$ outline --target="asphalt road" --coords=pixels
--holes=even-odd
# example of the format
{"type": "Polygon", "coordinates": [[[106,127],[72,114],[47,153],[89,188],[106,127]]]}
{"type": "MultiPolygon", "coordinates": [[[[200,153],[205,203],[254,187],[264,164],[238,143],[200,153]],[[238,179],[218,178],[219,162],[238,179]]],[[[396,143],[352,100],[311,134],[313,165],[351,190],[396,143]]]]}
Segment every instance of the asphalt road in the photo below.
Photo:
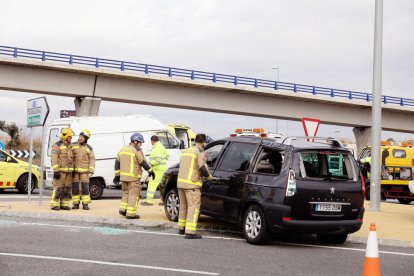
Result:
{"type": "MultiPolygon", "coordinates": [[[[280,238],[265,246],[255,246],[248,244],[241,236],[229,236],[225,234],[214,236],[208,233],[200,240],[186,240],[171,230],[105,227],[104,225],[80,224],[50,221],[39,221],[24,219],[16,220],[0,218],[1,245],[0,250],[0,259],[1,275],[207,275],[361,275],[366,246],[351,244],[340,246],[326,246],[315,244],[315,240],[307,237],[293,241],[285,241],[280,238]]],[[[414,249],[380,246],[380,259],[382,275],[410,275],[414,270],[414,249]]]]}

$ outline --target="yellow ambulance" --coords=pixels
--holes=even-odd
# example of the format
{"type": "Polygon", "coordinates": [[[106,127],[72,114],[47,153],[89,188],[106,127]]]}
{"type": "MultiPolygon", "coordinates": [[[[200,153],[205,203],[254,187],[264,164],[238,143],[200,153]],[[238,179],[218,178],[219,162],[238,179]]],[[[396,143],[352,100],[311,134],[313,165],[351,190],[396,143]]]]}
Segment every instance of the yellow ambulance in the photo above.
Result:
{"type": "MultiPolygon", "coordinates": [[[[4,151],[0,150],[0,193],[6,189],[17,189],[21,193],[27,193],[28,181],[29,163],[19,160],[13,157],[4,151]]],[[[40,187],[40,169],[38,166],[32,165],[32,190],[40,187]]]]}

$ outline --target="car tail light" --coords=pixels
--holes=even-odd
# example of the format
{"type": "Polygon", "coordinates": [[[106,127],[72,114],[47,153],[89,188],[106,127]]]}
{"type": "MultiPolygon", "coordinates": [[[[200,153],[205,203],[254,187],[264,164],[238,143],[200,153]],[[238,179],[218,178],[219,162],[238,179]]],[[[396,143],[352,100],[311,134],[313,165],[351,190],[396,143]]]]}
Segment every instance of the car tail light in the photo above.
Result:
{"type": "Polygon", "coordinates": [[[267,137],[267,134],[266,133],[262,133],[261,132],[260,137],[265,138],[267,137]]]}
{"type": "Polygon", "coordinates": [[[285,196],[288,197],[294,196],[296,192],[296,184],[295,173],[291,168],[289,171],[287,183],[286,189],[286,193],[285,196]]]}
{"type": "Polygon", "coordinates": [[[230,134],[230,137],[237,137],[237,134],[230,134]]]}
{"type": "Polygon", "coordinates": [[[282,217],[282,220],[285,221],[291,221],[291,218],[289,217],[282,217]]]}
{"type": "Polygon", "coordinates": [[[362,194],[362,198],[365,198],[366,193],[365,184],[365,180],[361,172],[360,173],[361,182],[362,194]]]}

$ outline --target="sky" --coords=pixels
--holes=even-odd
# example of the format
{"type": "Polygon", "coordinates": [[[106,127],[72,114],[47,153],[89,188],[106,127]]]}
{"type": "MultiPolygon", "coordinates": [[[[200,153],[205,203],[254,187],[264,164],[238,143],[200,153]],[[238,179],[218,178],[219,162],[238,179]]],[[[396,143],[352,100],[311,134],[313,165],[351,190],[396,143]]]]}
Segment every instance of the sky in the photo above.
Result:
{"type": "MultiPolygon", "coordinates": [[[[0,45],[58,52],[152,64],[273,80],[279,75],[280,81],[365,92],[370,92],[372,88],[373,39],[375,0],[297,0],[283,1],[279,0],[233,1],[219,0],[199,1],[129,0],[113,1],[92,1],[0,0],[0,45]]],[[[414,98],[411,84],[414,73],[414,36],[410,35],[414,26],[414,1],[406,0],[384,1],[383,86],[383,94],[400,97],[414,98]]],[[[158,107],[107,102],[102,102],[99,115],[106,116],[133,114],[151,114],[165,123],[186,123],[198,132],[204,132],[216,139],[227,136],[237,128],[263,127],[266,131],[278,132],[284,135],[304,135],[301,123],[288,121],[158,107]]],[[[42,95],[0,90],[0,120],[13,121],[24,127],[26,120],[26,110],[27,100],[42,95]]],[[[68,97],[46,96],[51,109],[48,124],[57,118],[60,110],[74,110],[73,99],[68,97]]],[[[336,136],[355,140],[351,128],[321,124],[318,134],[324,136],[336,136]]],[[[414,135],[410,134],[383,132],[382,138],[413,139],[414,135]]]]}

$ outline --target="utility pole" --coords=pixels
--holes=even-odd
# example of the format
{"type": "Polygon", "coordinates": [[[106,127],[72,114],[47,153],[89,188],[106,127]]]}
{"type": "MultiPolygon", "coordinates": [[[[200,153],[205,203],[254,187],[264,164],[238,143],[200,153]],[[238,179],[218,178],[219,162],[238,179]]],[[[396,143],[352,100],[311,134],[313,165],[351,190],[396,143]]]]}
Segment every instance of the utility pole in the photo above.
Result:
{"type": "Polygon", "coordinates": [[[371,145],[371,173],[370,196],[370,207],[372,211],[380,212],[381,185],[380,181],[381,167],[380,159],[381,137],[381,112],[382,90],[382,62],[383,18],[383,0],[375,0],[375,14],[374,49],[373,78],[373,95],[372,108],[371,145]]]}

